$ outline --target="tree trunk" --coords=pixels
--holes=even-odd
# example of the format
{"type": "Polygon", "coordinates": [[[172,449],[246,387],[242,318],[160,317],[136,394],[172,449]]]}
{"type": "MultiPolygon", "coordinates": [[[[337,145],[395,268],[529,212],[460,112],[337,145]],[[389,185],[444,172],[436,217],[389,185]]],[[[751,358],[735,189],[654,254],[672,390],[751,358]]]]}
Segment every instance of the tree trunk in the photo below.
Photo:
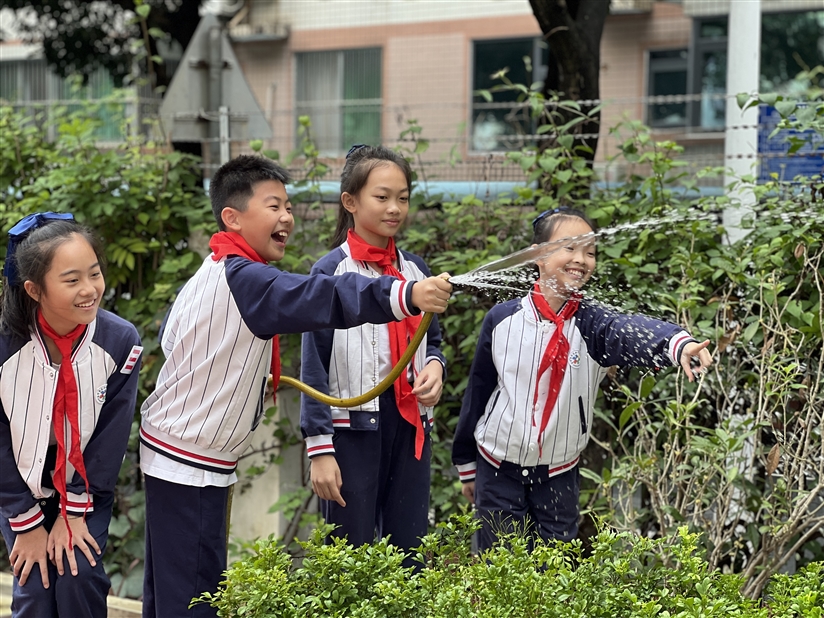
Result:
{"type": "MultiPolygon", "coordinates": [[[[595,101],[599,99],[600,42],[606,18],[609,13],[610,0],[530,0],[533,12],[549,46],[548,74],[544,84],[544,94],[548,100],[552,93],[559,93],[562,99],[580,101],[595,101]]],[[[588,149],[579,153],[592,162],[597,147],[600,113],[595,113],[591,120],[576,126],[576,145],[585,145],[588,149]]],[[[595,103],[582,104],[582,111],[587,112],[594,107],[595,103]]],[[[550,146],[551,141],[544,141],[544,147],[550,146]]]]}

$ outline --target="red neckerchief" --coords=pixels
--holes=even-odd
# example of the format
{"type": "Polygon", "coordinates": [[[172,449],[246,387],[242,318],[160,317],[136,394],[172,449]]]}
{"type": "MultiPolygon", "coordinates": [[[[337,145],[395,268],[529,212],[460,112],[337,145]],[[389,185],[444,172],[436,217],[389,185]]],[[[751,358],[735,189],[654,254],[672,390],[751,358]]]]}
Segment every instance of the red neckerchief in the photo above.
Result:
{"type": "Polygon", "coordinates": [[[72,365],[72,344],[84,331],[87,325],[80,324],[68,334],[61,336],[47,323],[41,311],[37,311],[37,320],[44,334],[53,340],[62,357],[58,374],[58,379],[53,408],[53,424],[57,447],[56,463],[53,478],[53,484],[60,497],[60,510],[67,527],[70,547],[72,546],[72,534],[67,515],[66,460],[70,462],[84,481],[87,495],[87,501],[84,511],[84,516],[90,505],[89,486],[81,446],[79,423],[78,396],[77,384],[72,365]],[[70,442],[68,456],[65,442],[66,420],[69,424],[70,442]]]}
{"type": "MultiPolygon", "coordinates": [[[[532,299],[536,307],[544,319],[550,320],[555,324],[556,328],[549,341],[540,362],[535,385],[535,392],[533,404],[533,411],[537,408],[539,387],[543,374],[550,369],[550,381],[548,394],[541,417],[538,436],[539,452],[539,457],[542,456],[543,434],[555,406],[567,366],[569,350],[569,343],[563,332],[564,322],[575,314],[580,304],[580,298],[575,296],[569,298],[557,316],[550,306],[536,281],[532,294],[532,299]]],[[[533,412],[533,426],[535,421],[533,412]]]]}
{"type": "MultiPolygon", "coordinates": [[[[248,243],[241,235],[233,232],[218,232],[211,237],[209,245],[213,252],[212,259],[216,261],[228,256],[236,256],[243,257],[252,261],[267,264],[267,263],[248,243]]],[[[279,338],[275,334],[273,341],[271,364],[271,372],[273,380],[273,400],[275,399],[281,373],[281,366],[279,348],[279,338]]]]}
{"type": "MultiPolygon", "coordinates": [[[[348,233],[348,242],[352,258],[356,260],[375,263],[382,268],[384,275],[390,275],[402,280],[406,279],[394,266],[397,254],[393,238],[389,237],[386,249],[372,246],[350,229],[348,233]]],[[[415,457],[420,460],[425,439],[425,435],[418,408],[417,399],[413,392],[405,371],[394,383],[395,398],[402,417],[416,428],[415,457]]],[[[407,348],[409,340],[413,336],[421,321],[420,316],[406,318],[400,322],[392,322],[388,323],[391,358],[394,367],[407,348]]]]}

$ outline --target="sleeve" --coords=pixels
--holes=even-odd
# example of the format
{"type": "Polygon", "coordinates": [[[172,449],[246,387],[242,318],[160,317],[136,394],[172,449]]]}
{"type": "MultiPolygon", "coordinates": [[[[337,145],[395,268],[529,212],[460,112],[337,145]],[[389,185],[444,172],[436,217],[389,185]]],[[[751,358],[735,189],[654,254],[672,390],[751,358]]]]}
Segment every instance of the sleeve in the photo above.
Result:
{"type": "Polygon", "coordinates": [[[12,531],[18,534],[30,531],[44,523],[44,516],[36,499],[20,474],[14,457],[11,437],[10,422],[0,401],[0,471],[0,515],[8,519],[12,531]]]}
{"type": "MultiPolygon", "coordinates": [[[[142,348],[140,339],[136,330],[131,324],[127,324],[121,337],[114,371],[107,380],[106,399],[101,409],[96,427],[83,453],[92,504],[89,510],[93,510],[93,496],[97,494],[109,494],[113,492],[126,451],[136,407],[138,377],[141,364],[142,348]]],[[[87,503],[85,483],[76,472],[67,487],[68,498],[67,512],[82,515],[87,503]]]]}
{"type": "Polygon", "coordinates": [[[299,275],[281,271],[271,266],[250,261],[244,258],[228,258],[226,262],[226,279],[243,320],[256,337],[270,339],[277,334],[300,333],[331,328],[348,328],[367,323],[386,323],[421,313],[411,304],[411,294],[415,281],[404,281],[386,276],[371,278],[354,273],[345,273],[337,276],[321,275],[299,275]]]}
{"type": "Polygon", "coordinates": [[[492,338],[495,322],[493,314],[489,313],[484,319],[474,357],[470,370],[468,384],[465,392],[452,446],[452,462],[457,466],[461,482],[466,482],[475,480],[477,448],[474,432],[477,425],[484,413],[488,402],[498,383],[498,374],[492,356],[492,338]]]}
{"type": "MultiPolygon", "coordinates": [[[[325,394],[329,394],[329,369],[334,339],[334,328],[303,333],[301,353],[301,381],[325,394]]],[[[334,428],[332,420],[331,407],[301,393],[300,423],[302,434],[305,439],[307,454],[310,458],[320,455],[335,454],[333,442],[334,428]]],[[[311,275],[329,275],[320,264],[316,264],[311,271],[311,275]]]]}
{"type": "Polygon", "coordinates": [[[590,303],[582,304],[577,315],[578,326],[587,345],[589,354],[602,366],[638,366],[654,368],[678,365],[683,346],[694,340],[691,335],[675,324],[640,315],[627,315],[590,303]]]}

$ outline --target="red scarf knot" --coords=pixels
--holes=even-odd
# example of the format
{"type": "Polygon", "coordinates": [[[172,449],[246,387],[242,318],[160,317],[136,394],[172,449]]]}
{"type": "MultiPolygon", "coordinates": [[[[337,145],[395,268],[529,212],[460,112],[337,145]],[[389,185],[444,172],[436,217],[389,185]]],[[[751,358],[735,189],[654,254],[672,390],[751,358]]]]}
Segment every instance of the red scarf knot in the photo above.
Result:
{"type": "MultiPolygon", "coordinates": [[[[230,256],[243,257],[251,261],[265,264],[269,263],[256,252],[240,234],[222,231],[215,234],[211,237],[209,245],[213,252],[212,259],[216,262],[223,258],[230,256]]],[[[273,400],[275,399],[281,373],[281,368],[279,344],[279,337],[275,335],[272,341],[272,355],[270,369],[273,380],[273,400]]]]}
{"type": "Polygon", "coordinates": [[[44,334],[53,340],[62,357],[58,374],[58,381],[54,401],[52,418],[57,447],[56,463],[53,478],[54,487],[60,497],[60,510],[67,527],[70,547],[72,546],[72,532],[68,523],[67,506],[66,469],[68,460],[84,481],[87,495],[87,501],[84,511],[84,516],[90,505],[90,497],[89,486],[82,452],[79,419],[78,389],[72,361],[73,342],[83,333],[87,325],[79,324],[70,332],[65,335],[60,335],[50,326],[42,315],[42,311],[38,310],[37,320],[44,334]],[[66,442],[66,421],[69,425],[69,447],[67,453],[66,442]]]}
{"type": "Polygon", "coordinates": [[[533,425],[535,425],[535,412],[538,402],[539,387],[544,373],[549,372],[549,390],[540,419],[538,439],[539,451],[539,458],[542,457],[543,434],[547,426],[556,403],[567,367],[569,351],[569,342],[563,332],[564,322],[575,314],[580,304],[580,296],[574,295],[565,303],[559,314],[555,314],[541,291],[539,284],[536,281],[531,296],[534,304],[543,318],[552,321],[556,327],[547,345],[540,362],[536,379],[533,406],[533,425]]]}
{"type": "MultiPolygon", "coordinates": [[[[371,245],[350,229],[348,233],[348,243],[352,258],[356,260],[375,263],[383,269],[381,274],[393,276],[401,280],[406,280],[394,265],[397,255],[394,239],[390,237],[386,249],[371,245]]],[[[406,372],[403,372],[394,383],[394,394],[401,416],[416,428],[415,454],[416,460],[421,458],[425,437],[416,396],[412,392],[412,386],[407,378],[406,372]]],[[[388,322],[392,366],[396,365],[407,348],[410,340],[414,335],[421,322],[421,316],[406,317],[402,322],[388,322]]]]}

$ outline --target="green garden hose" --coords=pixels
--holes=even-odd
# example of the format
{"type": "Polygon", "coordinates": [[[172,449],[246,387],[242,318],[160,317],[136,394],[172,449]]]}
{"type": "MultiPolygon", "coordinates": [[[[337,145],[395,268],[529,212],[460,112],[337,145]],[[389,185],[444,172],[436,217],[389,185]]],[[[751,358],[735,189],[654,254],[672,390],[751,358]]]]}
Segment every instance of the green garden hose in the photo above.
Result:
{"type": "Polygon", "coordinates": [[[306,384],[294,378],[282,376],[279,383],[291,386],[326,405],[342,408],[349,408],[361,405],[377,397],[390,387],[405,369],[408,365],[427,332],[434,315],[433,313],[424,313],[419,325],[405,352],[391,371],[380,383],[362,395],[344,399],[331,396],[321,392],[306,384]]]}

